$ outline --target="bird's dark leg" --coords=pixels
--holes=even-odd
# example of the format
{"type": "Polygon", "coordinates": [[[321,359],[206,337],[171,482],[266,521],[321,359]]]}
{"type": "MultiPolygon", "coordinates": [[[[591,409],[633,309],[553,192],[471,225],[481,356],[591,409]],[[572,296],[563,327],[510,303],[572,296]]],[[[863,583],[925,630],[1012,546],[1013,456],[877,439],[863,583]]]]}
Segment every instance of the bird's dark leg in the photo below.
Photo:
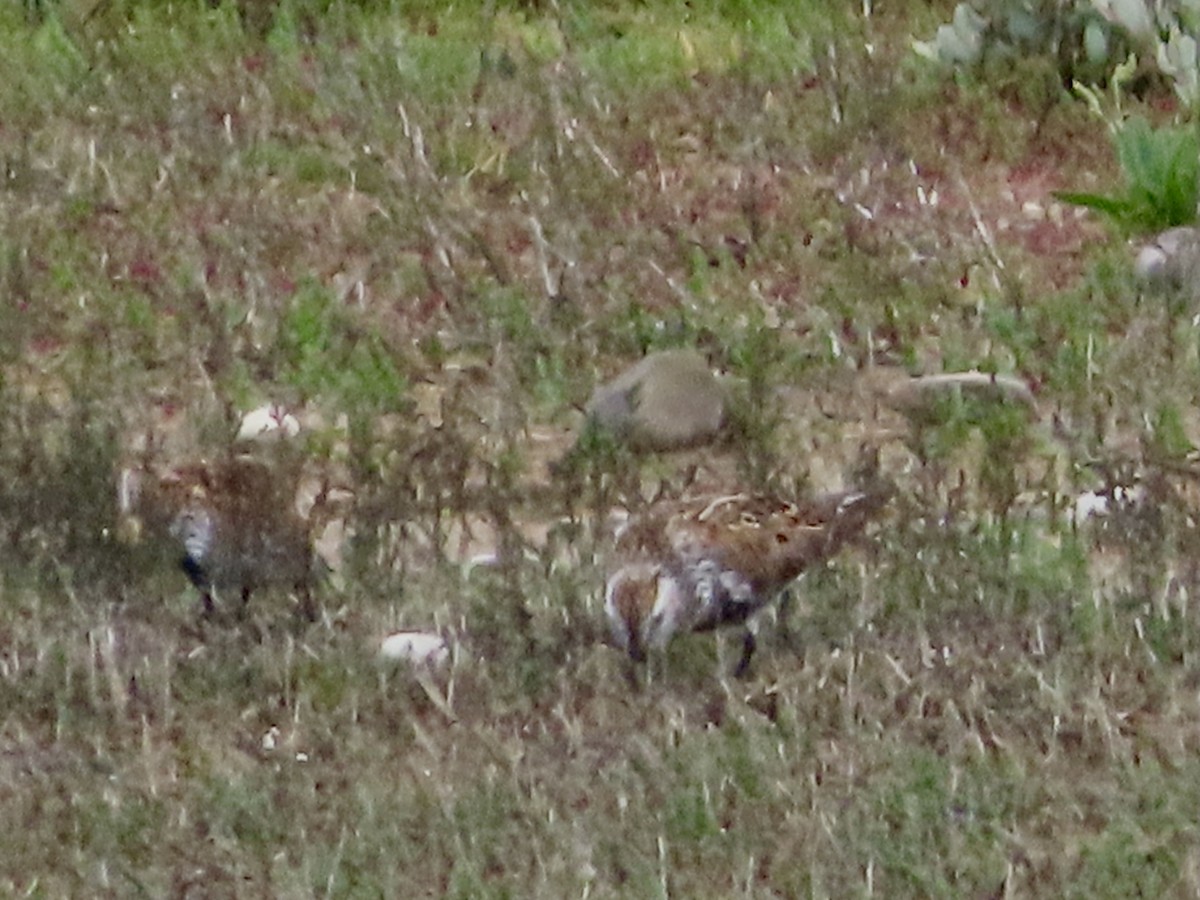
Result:
{"type": "Polygon", "coordinates": [[[215,613],[215,605],[212,594],[212,587],[202,567],[191,556],[184,556],[180,562],[180,566],[194,586],[201,592],[202,604],[202,617],[211,618],[215,613]]]}
{"type": "Polygon", "coordinates": [[[757,645],[757,640],[753,631],[748,627],[744,634],[743,643],[743,650],[742,655],[738,663],[733,672],[734,677],[741,678],[745,675],[757,645]]]}
{"type": "Polygon", "coordinates": [[[635,628],[631,630],[628,639],[626,666],[626,677],[631,689],[636,692],[640,692],[642,688],[642,681],[639,674],[639,670],[646,666],[647,661],[639,630],[635,628]]]}
{"type": "Polygon", "coordinates": [[[319,614],[317,606],[313,598],[311,590],[306,584],[298,587],[299,598],[300,600],[299,611],[304,621],[311,624],[317,622],[319,618],[319,614]]]}
{"type": "Polygon", "coordinates": [[[631,658],[626,661],[626,678],[631,691],[635,693],[641,693],[644,687],[639,671],[641,667],[638,662],[631,658]]]}
{"type": "Polygon", "coordinates": [[[782,593],[779,599],[777,609],[777,631],[784,644],[790,645],[792,640],[791,617],[791,611],[794,604],[793,588],[789,586],[782,593]]]}
{"type": "Polygon", "coordinates": [[[267,635],[266,627],[249,615],[249,600],[253,587],[243,585],[240,605],[237,612],[237,623],[243,634],[247,631],[251,632],[249,636],[255,643],[260,644],[265,642],[267,635]]]}
{"type": "Polygon", "coordinates": [[[249,604],[249,600],[251,592],[251,587],[243,585],[241,592],[241,601],[236,614],[236,621],[243,622],[248,618],[249,604]]]}
{"type": "Polygon", "coordinates": [[[632,629],[628,639],[628,654],[631,661],[635,663],[644,663],[646,660],[646,654],[642,642],[640,632],[636,629],[632,629]]]}

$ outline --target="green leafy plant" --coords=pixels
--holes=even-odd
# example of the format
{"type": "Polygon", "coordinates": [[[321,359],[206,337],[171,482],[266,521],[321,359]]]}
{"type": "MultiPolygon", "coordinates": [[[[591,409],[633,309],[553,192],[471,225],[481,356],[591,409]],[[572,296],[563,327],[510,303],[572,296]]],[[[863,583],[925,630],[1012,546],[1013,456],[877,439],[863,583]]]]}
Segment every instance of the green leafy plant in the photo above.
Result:
{"type": "Polygon", "coordinates": [[[1167,126],[1155,129],[1142,117],[1133,117],[1113,130],[1113,144],[1126,182],[1124,194],[1110,195],[1081,192],[1059,192],[1054,195],[1060,200],[1093,209],[1107,216],[1127,231],[1152,231],[1193,222],[1196,218],[1197,202],[1200,197],[1200,135],[1193,126],[1167,126]]]}

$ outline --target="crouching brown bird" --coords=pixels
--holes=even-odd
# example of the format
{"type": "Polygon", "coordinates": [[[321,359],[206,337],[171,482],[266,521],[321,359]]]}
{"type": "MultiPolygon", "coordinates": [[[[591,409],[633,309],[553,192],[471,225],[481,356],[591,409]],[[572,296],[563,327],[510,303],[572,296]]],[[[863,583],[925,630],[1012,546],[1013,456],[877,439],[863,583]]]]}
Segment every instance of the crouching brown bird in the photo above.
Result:
{"type": "Polygon", "coordinates": [[[740,678],[746,671],[756,647],[753,617],[806,570],[829,559],[848,541],[857,537],[890,500],[893,488],[883,484],[866,489],[827,493],[793,503],[762,495],[736,494],[657,503],[627,523],[619,535],[606,583],[605,608],[615,643],[627,652],[634,663],[643,662],[648,651],[663,649],[676,634],[745,625],[742,655],[733,673],[740,678]]]}
{"type": "MultiPolygon", "coordinates": [[[[294,588],[300,599],[302,616],[313,622],[317,616],[310,589],[322,564],[312,548],[312,517],[307,520],[296,511],[295,486],[263,462],[249,456],[235,456],[222,460],[191,463],[170,468],[139,488],[134,504],[154,531],[165,532],[178,546],[180,566],[201,594],[204,614],[215,613],[214,592],[239,591],[244,606],[253,590],[274,585],[294,588]]],[[[314,515],[322,502],[319,495],[313,509],[314,515]]]]}

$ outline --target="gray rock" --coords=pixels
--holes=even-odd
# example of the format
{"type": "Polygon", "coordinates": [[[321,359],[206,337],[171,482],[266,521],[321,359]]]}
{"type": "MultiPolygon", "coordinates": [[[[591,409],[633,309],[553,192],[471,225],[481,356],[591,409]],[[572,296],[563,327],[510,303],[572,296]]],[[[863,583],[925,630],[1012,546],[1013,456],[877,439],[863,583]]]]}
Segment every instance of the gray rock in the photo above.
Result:
{"type": "Polygon", "coordinates": [[[1139,280],[1149,288],[1159,292],[1177,292],[1192,300],[1200,299],[1200,227],[1180,226],[1162,232],[1140,248],[1135,261],[1135,272],[1139,280]]]}
{"type": "Polygon", "coordinates": [[[589,426],[606,430],[619,440],[637,449],[664,451],[696,446],[715,439],[725,422],[727,397],[725,389],[709,368],[703,356],[691,350],[671,350],[652,353],[610,382],[595,390],[586,408],[589,426]]]}

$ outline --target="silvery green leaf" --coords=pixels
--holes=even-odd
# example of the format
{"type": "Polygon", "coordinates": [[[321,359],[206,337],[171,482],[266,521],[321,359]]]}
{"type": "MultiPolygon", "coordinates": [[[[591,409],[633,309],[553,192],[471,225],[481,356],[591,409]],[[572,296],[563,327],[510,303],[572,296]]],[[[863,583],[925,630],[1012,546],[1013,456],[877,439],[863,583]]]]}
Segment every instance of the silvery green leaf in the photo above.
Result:
{"type": "Polygon", "coordinates": [[[1010,36],[1013,40],[1025,43],[1033,43],[1037,41],[1044,29],[1039,20],[1027,10],[1018,8],[1010,11],[1007,17],[1007,29],[1010,36]]]}
{"type": "Polygon", "coordinates": [[[974,62],[979,58],[982,48],[982,36],[988,22],[976,10],[966,3],[960,3],[955,10],[952,27],[940,26],[938,35],[939,45],[954,54],[952,60],[956,62],[974,62]]]}
{"type": "Polygon", "coordinates": [[[1198,49],[1196,40],[1190,35],[1182,33],[1178,28],[1172,28],[1167,40],[1159,43],[1157,50],[1157,60],[1159,67],[1172,81],[1176,94],[1185,105],[1194,106],[1200,98],[1200,69],[1198,69],[1198,49]]]}
{"type": "Polygon", "coordinates": [[[1180,68],[1189,71],[1194,77],[1197,70],[1198,64],[1198,45],[1196,39],[1191,35],[1176,30],[1171,33],[1168,40],[1168,51],[1177,62],[1180,68]]]}
{"type": "Polygon", "coordinates": [[[953,65],[974,63],[979,59],[982,47],[982,35],[988,22],[967,3],[960,3],[956,8],[951,24],[940,25],[934,38],[929,41],[914,41],[913,46],[918,55],[936,62],[953,65]]]}
{"type": "Polygon", "coordinates": [[[1108,37],[1106,31],[1097,20],[1091,20],[1086,26],[1084,32],[1084,47],[1087,60],[1092,63],[1104,63],[1108,57],[1108,37]]]}
{"type": "Polygon", "coordinates": [[[953,28],[961,38],[978,41],[987,25],[987,20],[981,15],[968,3],[961,3],[956,7],[953,19],[953,28]]]}
{"type": "Polygon", "coordinates": [[[1125,28],[1133,37],[1149,39],[1156,37],[1156,28],[1153,14],[1145,0],[1093,0],[1093,5],[1101,14],[1125,28]]]}
{"type": "Polygon", "coordinates": [[[928,42],[914,41],[914,50],[922,57],[947,65],[973,64],[979,60],[982,46],[982,32],[987,23],[965,4],[961,4],[956,11],[953,24],[944,24],[939,27],[933,40],[928,42]],[[968,14],[960,15],[960,11],[965,9],[968,14]]]}
{"type": "Polygon", "coordinates": [[[952,64],[967,64],[976,62],[979,58],[981,45],[980,41],[962,37],[952,26],[944,25],[939,27],[936,41],[938,57],[944,62],[952,64]]]}

